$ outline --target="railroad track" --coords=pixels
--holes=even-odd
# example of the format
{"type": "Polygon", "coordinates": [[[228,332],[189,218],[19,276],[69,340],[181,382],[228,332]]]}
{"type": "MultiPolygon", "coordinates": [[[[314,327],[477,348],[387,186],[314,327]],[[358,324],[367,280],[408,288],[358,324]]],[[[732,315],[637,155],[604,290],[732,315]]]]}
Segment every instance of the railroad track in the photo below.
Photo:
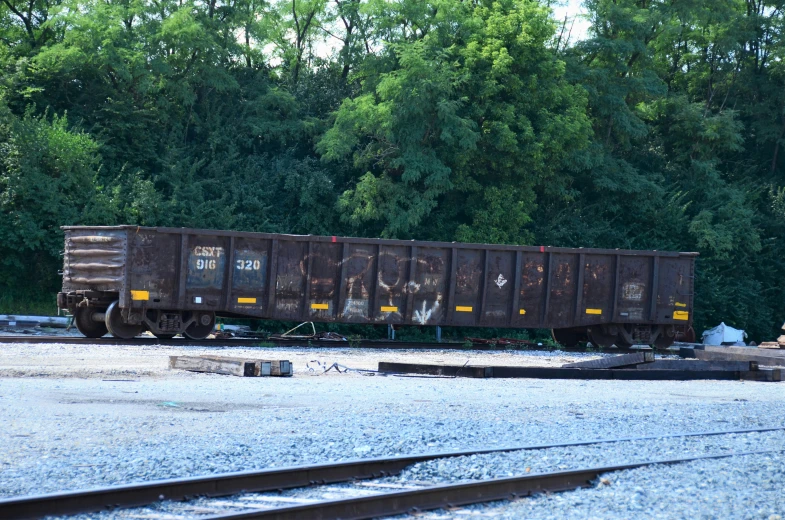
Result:
{"type": "MultiPolygon", "coordinates": [[[[123,339],[108,337],[94,339],[77,336],[0,335],[0,343],[64,344],[105,345],[111,346],[122,345],[202,346],[209,347],[256,347],[260,346],[330,348],[400,349],[441,350],[504,350],[506,348],[483,344],[475,344],[470,347],[460,342],[411,342],[388,340],[370,340],[348,341],[324,340],[293,340],[250,338],[207,339],[195,340],[184,338],[162,339],[151,337],[139,337],[131,339],[123,339]]],[[[591,349],[562,347],[558,350],[566,352],[612,353],[617,354],[640,352],[640,349],[618,348],[591,349]]],[[[531,350],[548,350],[547,347],[530,347],[531,350]]]]}
{"type": "Polygon", "coordinates": [[[158,481],[72,492],[0,500],[0,518],[14,520],[59,516],[149,506],[155,507],[155,514],[135,515],[129,511],[128,518],[179,518],[196,516],[206,520],[285,519],[364,519],[523,497],[538,493],[567,491],[591,486],[603,474],[658,464],[675,464],[693,461],[782,452],[785,448],[739,452],[729,452],[661,460],[652,460],[572,470],[551,472],[442,485],[402,484],[374,481],[399,474],[408,466],[420,462],[445,458],[527,450],[534,450],[683,437],[701,437],[782,431],[785,427],[682,433],[611,439],[600,439],[544,445],[518,446],[467,451],[457,451],[371,459],[266,470],[220,474],[201,477],[158,481]],[[281,496],[281,490],[314,489],[322,491],[319,498],[281,496]]]}

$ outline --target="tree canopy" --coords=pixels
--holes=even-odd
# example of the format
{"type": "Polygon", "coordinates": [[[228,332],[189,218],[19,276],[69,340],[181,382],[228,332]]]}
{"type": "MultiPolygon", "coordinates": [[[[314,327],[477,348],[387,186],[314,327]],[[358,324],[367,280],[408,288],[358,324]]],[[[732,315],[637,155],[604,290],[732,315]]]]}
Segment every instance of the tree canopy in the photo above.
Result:
{"type": "Polygon", "coordinates": [[[544,245],[697,251],[695,330],[723,321],[748,330],[757,341],[774,336],[785,315],[785,0],[585,0],[589,32],[576,38],[567,20],[557,20],[546,0],[0,0],[0,289],[5,294],[34,293],[49,299],[57,289],[62,224],[134,224],[544,245]]]}

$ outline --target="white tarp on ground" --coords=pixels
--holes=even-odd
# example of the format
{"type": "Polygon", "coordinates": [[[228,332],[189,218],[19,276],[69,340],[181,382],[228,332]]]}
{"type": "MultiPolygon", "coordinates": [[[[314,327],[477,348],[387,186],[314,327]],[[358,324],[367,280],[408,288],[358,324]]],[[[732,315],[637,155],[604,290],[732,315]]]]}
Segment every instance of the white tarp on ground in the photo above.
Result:
{"type": "Polygon", "coordinates": [[[704,345],[727,345],[746,346],[744,341],[747,336],[746,331],[727,326],[723,321],[721,324],[714,328],[704,331],[702,335],[702,341],[704,345]]]}

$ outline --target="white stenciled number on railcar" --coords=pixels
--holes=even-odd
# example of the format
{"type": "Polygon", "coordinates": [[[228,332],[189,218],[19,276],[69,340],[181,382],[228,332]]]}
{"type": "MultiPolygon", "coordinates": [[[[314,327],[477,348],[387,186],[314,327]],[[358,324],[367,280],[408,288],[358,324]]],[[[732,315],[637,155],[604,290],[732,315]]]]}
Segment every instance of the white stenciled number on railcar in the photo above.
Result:
{"type": "Polygon", "coordinates": [[[223,247],[196,246],[193,251],[196,256],[203,257],[215,257],[220,258],[223,254],[223,247]]]}
{"type": "Polygon", "coordinates": [[[217,265],[216,260],[210,260],[199,258],[196,263],[196,268],[200,270],[208,269],[212,270],[216,269],[217,265]]]}
{"type": "Polygon", "coordinates": [[[240,270],[259,270],[261,266],[261,262],[258,260],[236,260],[236,268],[240,270]]]}

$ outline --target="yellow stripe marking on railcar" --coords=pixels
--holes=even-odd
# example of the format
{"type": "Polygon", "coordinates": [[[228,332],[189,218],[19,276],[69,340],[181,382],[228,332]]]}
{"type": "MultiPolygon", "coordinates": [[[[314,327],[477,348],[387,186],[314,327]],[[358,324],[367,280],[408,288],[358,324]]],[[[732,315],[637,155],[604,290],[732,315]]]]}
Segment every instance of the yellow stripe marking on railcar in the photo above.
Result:
{"type": "Polygon", "coordinates": [[[526,314],[526,310],[524,309],[520,309],[519,312],[520,315],[524,315],[526,314]]]}
{"type": "Polygon", "coordinates": [[[141,301],[148,301],[149,299],[149,291],[139,290],[131,290],[131,296],[132,300],[141,301]]]}
{"type": "Polygon", "coordinates": [[[469,306],[456,306],[455,309],[458,312],[471,312],[473,311],[473,307],[469,306]]]}
{"type": "Polygon", "coordinates": [[[312,303],[310,308],[317,310],[328,310],[329,308],[329,304],[325,303],[312,303]]]}
{"type": "Polygon", "coordinates": [[[686,303],[676,302],[674,304],[675,307],[687,307],[687,305],[686,303]]]}
{"type": "Polygon", "coordinates": [[[602,309],[591,308],[587,308],[585,311],[586,314],[595,315],[601,315],[602,313],[602,309]]]}
{"type": "Polygon", "coordinates": [[[381,312],[398,312],[398,307],[394,306],[381,306],[380,308],[381,312]]]}
{"type": "Polygon", "coordinates": [[[678,320],[688,320],[689,318],[689,312],[685,311],[674,311],[673,315],[673,319],[678,320]]]}
{"type": "Polygon", "coordinates": [[[256,304],[257,302],[257,298],[253,297],[238,297],[236,302],[243,304],[256,304]]]}

